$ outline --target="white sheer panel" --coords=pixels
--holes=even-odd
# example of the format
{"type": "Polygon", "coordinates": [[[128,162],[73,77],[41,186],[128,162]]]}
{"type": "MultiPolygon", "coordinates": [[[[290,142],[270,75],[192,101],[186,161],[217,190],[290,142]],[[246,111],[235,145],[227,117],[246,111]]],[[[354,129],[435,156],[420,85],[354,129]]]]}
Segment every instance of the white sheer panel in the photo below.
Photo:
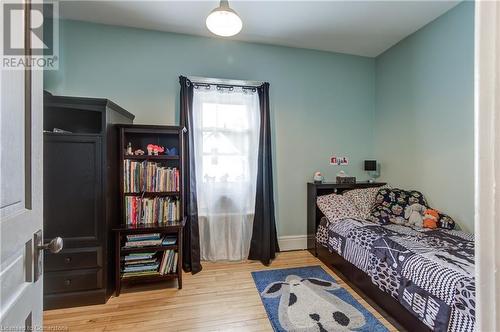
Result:
{"type": "Polygon", "coordinates": [[[194,148],[196,168],[201,260],[239,260],[246,259],[249,251],[255,202],[260,115],[258,93],[247,89],[236,88],[219,90],[214,86],[208,88],[201,86],[194,90],[193,102],[194,148]]]}

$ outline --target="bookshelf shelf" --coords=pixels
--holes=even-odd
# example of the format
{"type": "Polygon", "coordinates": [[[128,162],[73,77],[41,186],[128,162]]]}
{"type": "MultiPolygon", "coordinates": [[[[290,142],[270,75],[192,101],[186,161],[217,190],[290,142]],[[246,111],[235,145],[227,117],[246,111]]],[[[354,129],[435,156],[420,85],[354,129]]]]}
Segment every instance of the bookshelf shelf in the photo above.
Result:
{"type": "Polygon", "coordinates": [[[128,155],[124,156],[124,159],[137,160],[141,161],[148,160],[156,161],[159,160],[179,160],[180,158],[181,157],[177,155],[173,156],[165,155],[149,155],[135,156],[128,155]]]}
{"type": "Polygon", "coordinates": [[[124,193],[124,196],[145,196],[149,197],[160,196],[176,196],[180,195],[180,192],[178,191],[169,191],[167,192],[130,192],[124,193]]]}
{"type": "MultiPolygon", "coordinates": [[[[182,153],[184,134],[180,127],[165,126],[124,125],[118,127],[119,131],[120,192],[121,222],[114,228],[116,260],[115,265],[116,297],[120,294],[122,283],[135,282],[139,283],[156,282],[173,279],[177,280],[178,288],[182,289],[182,242],[183,228],[186,222],[184,215],[183,188],[183,164],[182,153]],[[134,149],[141,149],[145,151],[148,144],[159,145],[169,149],[175,148],[180,154],[173,156],[163,155],[152,156],[148,155],[139,156],[125,155],[125,148],[130,145],[134,149]],[[175,244],[169,245],[160,244],[137,247],[125,247],[126,241],[134,241],[126,235],[133,235],[137,239],[139,234],[144,234],[149,239],[161,239],[167,236],[175,239],[175,244]],[[160,265],[155,271],[175,272],[165,274],[123,275],[123,267],[132,265],[138,272],[154,269],[156,264],[160,265]],[[151,191],[131,192],[137,188],[160,189],[166,190],[179,189],[172,191],[151,191]],[[128,256],[126,265],[122,261],[123,256],[128,256]],[[138,255],[146,258],[139,258],[130,255],[138,255]]],[[[147,244],[155,244],[153,240],[147,244]]]]}
{"type": "Polygon", "coordinates": [[[114,228],[114,231],[125,231],[129,234],[137,233],[156,232],[177,232],[179,228],[181,228],[185,225],[186,219],[184,217],[182,221],[166,223],[158,224],[159,223],[145,224],[139,224],[133,225],[123,224],[118,226],[114,228]]]}
{"type": "Polygon", "coordinates": [[[171,274],[159,275],[146,275],[142,276],[126,277],[121,277],[121,281],[124,282],[139,282],[152,281],[150,282],[157,281],[169,280],[173,279],[178,278],[179,274],[175,273],[171,274]]]}
{"type": "Polygon", "coordinates": [[[137,253],[152,252],[170,250],[177,250],[179,246],[175,245],[168,245],[166,246],[148,246],[133,248],[129,248],[123,247],[121,248],[121,252],[122,254],[131,253],[137,253]]]}

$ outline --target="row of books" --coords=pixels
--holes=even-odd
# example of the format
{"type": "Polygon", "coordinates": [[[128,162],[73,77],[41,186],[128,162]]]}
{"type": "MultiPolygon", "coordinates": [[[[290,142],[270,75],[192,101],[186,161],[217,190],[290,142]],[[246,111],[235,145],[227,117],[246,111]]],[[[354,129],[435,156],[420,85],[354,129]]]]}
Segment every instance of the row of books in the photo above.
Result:
{"type": "Polygon", "coordinates": [[[162,275],[174,273],[176,273],[177,269],[178,257],[178,253],[173,250],[166,250],[163,255],[162,259],[158,272],[162,275]]]}
{"type": "Polygon", "coordinates": [[[179,171],[177,168],[163,167],[160,163],[148,161],[139,162],[126,159],[124,162],[124,193],[153,192],[175,192],[179,191],[180,181],[179,171]]]}
{"type": "Polygon", "coordinates": [[[125,245],[124,243],[124,248],[138,248],[152,246],[157,246],[164,245],[162,246],[175,245],[176,243],[176,239],[177,239],[175,235],[167,235],[163,236],[159,233],[148,233],[146,234],[135,234],[127,235],[125,245]]]}
{"type": "Polygon", "coordinates": [[[134,253],[124,256],[122,264],[122,277],[127,278],[141,276],[163,275],[177,273],[178,256],[178,252],[171,250],[165,250],[161,259],[157,257],[156,252],[142,253],[134,253]]]}
{"type": "Polygon", "coordinates": [[[155,256],[157,252],[152,252],[148,253],[132,253],[128,255],[124,256],[123,262],[122,273],[123,278],[133,277],[147,275],[157,275],[160,264],[160,260],[155,256]]]}
{"type": "Polygon", "coordinates": [[[131,225],[135,225],[139,223],[143,223],[150,224],[159,223],[159,224],[178,221],[180,220],[180,206],[181,208],[180,200],[172,197],[162,197],[146,198],[135,196],[125,196],[125,219],[127,224],[131,225]]]}

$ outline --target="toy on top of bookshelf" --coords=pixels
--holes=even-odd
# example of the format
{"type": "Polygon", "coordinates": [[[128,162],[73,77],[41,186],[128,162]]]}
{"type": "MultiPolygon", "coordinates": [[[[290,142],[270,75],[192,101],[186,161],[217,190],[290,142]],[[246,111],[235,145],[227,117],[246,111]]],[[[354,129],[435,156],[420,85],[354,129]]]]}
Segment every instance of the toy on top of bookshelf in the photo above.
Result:
{"type": "MultiPolygon", "coordinates": [[[[147,147],[148,155],[159,155],[164,153],[165,152],[165,148],[161,146],[152,144],[148,144],[147,147]]],[[[168,154],[168,150],[167,148],[167,152],[168,154]]]]}
{"type": "Polygon", "coordinates": [[[173,147],[169,149],[168,148],[166,154],[169,156],[177,156],[178,154],[177,149],[174,147],[173,147]]]}
{"type": "Polygon", "coordinates": [[[129,142],[126,149],[125,155],[131,156],[129,155],[134,155],[132,149],[132,147],[131,142],[129,142]]]}
{"type": "MultiPolygon", "coordinates": [[[[174,146],[170,148],[154,144],[147,144],[146,148],[147,156],[178,156],[178,149],[174,146]]],[[[127,146],[125,147],[124,152],[125,156],[142,156],[146,154],[145,150],[139,149],[133,149],[131,142],[128,142],[127,146]]]]}

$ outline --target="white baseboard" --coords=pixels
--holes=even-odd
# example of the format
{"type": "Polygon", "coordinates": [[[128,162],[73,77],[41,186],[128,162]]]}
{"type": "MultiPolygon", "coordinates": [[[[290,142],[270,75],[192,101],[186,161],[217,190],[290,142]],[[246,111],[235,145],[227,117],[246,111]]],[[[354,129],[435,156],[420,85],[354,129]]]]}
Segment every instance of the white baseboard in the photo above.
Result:
{"type": "Polygon", "coordinates": [[[291,236],[282,236],[278,238],[279,248],[280,246],[280,251],[285,251],[298,250],[307,249],[307,235],[295,235],[291,236]]]}

